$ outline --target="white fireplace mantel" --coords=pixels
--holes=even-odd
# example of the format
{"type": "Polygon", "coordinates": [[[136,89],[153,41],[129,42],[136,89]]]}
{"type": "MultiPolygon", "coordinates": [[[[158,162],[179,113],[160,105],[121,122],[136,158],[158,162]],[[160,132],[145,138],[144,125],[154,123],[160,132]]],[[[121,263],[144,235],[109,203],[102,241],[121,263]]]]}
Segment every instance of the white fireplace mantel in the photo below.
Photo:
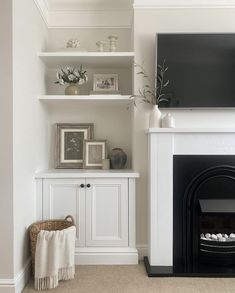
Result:
{"type": "Polygon", "coordinates": [[[148,133],[235,133],[235,128],[150,128],[145,132],[148,133]]]}
{"type": "Polygon", "coordinates": [[[229,128],[151,128],[146,131],[148,138],[149,188],[149,252],[148,259],[150,266],[160,266],[173,267],[173,155],[235,155],[235,129],[229,128]]]}

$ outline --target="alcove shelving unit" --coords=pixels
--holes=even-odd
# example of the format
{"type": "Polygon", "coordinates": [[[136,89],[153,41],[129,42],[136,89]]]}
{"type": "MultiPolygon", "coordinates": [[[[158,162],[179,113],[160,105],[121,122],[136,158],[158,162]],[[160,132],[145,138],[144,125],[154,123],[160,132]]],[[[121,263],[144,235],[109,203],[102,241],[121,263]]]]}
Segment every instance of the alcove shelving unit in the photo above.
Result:
{"type": "Polygon", "coordinates": [[[107,150],[117,147],[123,148],[127,154],[127,169],[119,170],[87,170],[83,169],[77,170],[62,170],[54,169],[41,172],[35,175],[37,186],[37,220],[59,217],[69,214],[73,215],[78,228],[76,238],[75,260],[77,264],[138,264],[138,254],[135,244],[135,180],[140,175],[131,169],[132,139],[132,115],[130,107],[127,109],[126,105],[131,103],[131,98],[133,86],[133,74],[134,52],[72,52],[41,52],[37,54],[45,66],[46,94],[39,95],[37,99],[48,107],[48,119],[51,150],[50,158],[54,156],[55,144],[55,134],[53,126],[57,123],[82,123],[86,122],[94,123],[94,139],[107,139],[107,150]],[[75,66],[80,64],[84,66],[88,74],[88,83],[81,87],[81,95],[63,95],[64,88],[54,84],[57,68],[69,66],[75,66]],[[110,94],[90,95],[93,88],[93,74],[118,74],[118,81],[120,94],[110,94]]]}
{"type": "Polygon", "coordinates": [[[53,168],[53,151],[55,144],[55,140],[53,132],[53,126],[57,123],[82,123],[87,122],[94,123],[96,129],[95,131],[97,139],[107,139],[108,143],[108,151],[115,147],[122,147],[126,152],[128,156],[127,169],[132,167],[131,158],[132,147],[131,136],[131,111],[129,106],[132,104],[133,84],[134,51],[112,52],[99,52],[91,51],[87,52],[69,51],[50,51],[38,52],[38,57],[44,65],[45,92],[38,95],[38,100],[48,108],[48,120],[51,127],[49,131],[51,150],[50,156],[51,158],[50,168],[53,168]],[[65,86],[61,86],[55,84],[56,76],[56,71],[61,68],[69,66],[78,66],[82,64],[84,69],[88,72],[88,83],[81,86],[79,95],[64,95],[65,86]],[[119,94],[89,94],[93,89],[93,74],[118,74],[119,94]]]}

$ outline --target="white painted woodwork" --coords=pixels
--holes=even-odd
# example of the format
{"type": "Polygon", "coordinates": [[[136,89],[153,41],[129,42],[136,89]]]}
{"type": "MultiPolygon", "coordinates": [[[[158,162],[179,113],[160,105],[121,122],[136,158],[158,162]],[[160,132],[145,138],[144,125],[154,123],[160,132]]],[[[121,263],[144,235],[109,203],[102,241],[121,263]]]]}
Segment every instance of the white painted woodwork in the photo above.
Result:
{"type": "Polygon", "coordinates": [[[134,52],[83,52],[59,51],[57,52],[39,52],[38,55],[48,68],[58,68],[58,63],[60,67],[65,66],[73,66],[77,63],[81,63],[86,68],[129,68],[133,65],[134,59],[134,52]]]}
{"type": "Polygon", "coordinates": [[[81,102],[82,103],[87,103],[90,105],[95,105],[93,104],[108,106],[116,106],[114,105],[122,106],[126,106],[126,107],[131,103],[133,102],[133,97],[132,99],[130,95],[70,95],[72,96],[64,95],[40,95],[42,96],[38,96],[38,100],[44,103],[57,105],[58,102],[78,102],[80,107],[81,102]]]}
{"type": "Polygon", "coordinates": [[[136,195],[135,182],[135,178],[129,178],[129,182],[128,186],[129,190],[128,189],[129,199],[128,203],[129,205],[129,247],[135,249],[136,243],[136,209],[135,211],[136,203],[136,195]],[[135,208],[132,208],[133,207],[135,208]]]}
{"type": "Polygon", "coordinates": [[[111,247],[90,247],[82,248],[78,247],[75,251],[75,261],[77,265],[129,265],[133,264],[134,265],[138,264],[138,253],[136,249],[127,247],[121,248],[111,247]]]}
{"type": "Polygon", "coordinates": [[[150,128],[145,132],[148,133],[235,133],[235,128],[227,127],[206,128],[198,127],[200,128],[195,127],[193,128],[150,128]]]}
{"type": "Polygon", "coordinates": [[[76,241],[76,246],[85,246],[85,209],[86,205],[85,200],[85,188],[81,188],[80,185],[85,183],[85,179],[46,179],[43,183],[43,219],[57,219],[64,218],[68,215],[72,215],[75,221],[75,225],[79,228],[77,230],[76,241]]]}
{"type": "Polygon", "coordinates": [[[36,197],[34,209],[36,217],[35,221],[41,221],[39,220],[43,219],[43,181],[40,179],[36,179],[36,197]]]}
{"type": "Polygon", "coordinates": [[[132,6],[132,0],[117,0],[119,1],[113,0],[44,0],[49,10],[58,10],[63,11],[68,9],[73,10],[80,10],[101,9],[108,9],[106,10],[114,9],[118,9],[131,8],[132,6]]]}
{"type": "Polygon", "coordinates": [[[134,0],[134,5],[133,3],[134,8],[142,9],[147,8],[151,9],[156,8],[234,8],[235,6],[235,1],[233,0],[176,0],[145,0],[134,0]]]}
{"type": "Polygon", "coordinates": [[[108,95],[74,95],[70,96],[66,95],[42,95],[37,98],[40,100],[45,101],[49,100],[56,101],[62,101],[60,100],[68,101],[72,100],[83,101],[83,100],[88,101],[115,101],[130,101],[130,95],[112,95],[106,94],[108,95]]]}
{"type": "Polygon", "coordinates": [[[77,264],[138,264],[138,253],[135,244],[135,178],[139,177],[139,174],[130,170],[50,170],[41,172],[35,175],[37,187],[37,212],[38,220],[57,218],[63,218],[70,213],[75,219],[77,227],[77,235],[75,259],[77,264]],[[81,188],[82,183],[85,187],[81,188]],[[91,187],[87,187],[89,183],[91,187]]]}
{"type": "Polygon", "coordinates": [[[92,186],[90,188],[86,188],[86,206],[87,210],[86,219],[86,242],[87,246],[119,246],[123,247],[128,246],[128,179],[90,179],[86,181],[92,186]]]}
{"type": "Polygon", "coordinates": [[[52,178],[56,179],[56,178],[60,179],[71,178],[124,178],[137,178],[139,177],[139,173],[129,169],[113,170],[115,169],[105,170],[101,170],[81,169],[53,169],[49,170],[45,170],[38,172],[35,174],[35,178],[41,179],[42,178],[52,178]]]}
{"type": "Polygon", "coordinates": [[[213,128],[204,129],[200,128],[184,129],[165,129],[161,129],[150,129],[147,131],[148,135],[148,145],[149,149],[148,153],[149,171],[149,199],[148,203],[149,225],[149,257],[150,265],[155,266],[173,266],[173,155],[177,154],[182,155],[235,155],[235,129],[223,129],[213,128]]]}

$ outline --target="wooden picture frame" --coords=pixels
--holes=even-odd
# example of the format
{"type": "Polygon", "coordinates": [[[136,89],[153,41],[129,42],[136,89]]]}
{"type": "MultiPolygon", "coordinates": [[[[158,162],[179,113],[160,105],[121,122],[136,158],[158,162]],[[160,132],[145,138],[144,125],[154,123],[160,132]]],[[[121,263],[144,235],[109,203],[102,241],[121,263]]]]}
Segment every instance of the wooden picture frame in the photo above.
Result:
{"type": "Polygon", "coordinates": [[[83,146],[84,154],[84,168],[89,169],[101,169],[102,167],[102,160],[107,158],[107,145],[106,140],[84,140],[84,148],[83,146]]]}
{"type": "Polygon", "coordinates": [[[94,135],[94,123],[57,123],[56,126],[56,151],[55,164],[55,168],[83,168],[83,158],[84,152],[83,147],[83,143],[85,139],[93,139],[94,135]]]}

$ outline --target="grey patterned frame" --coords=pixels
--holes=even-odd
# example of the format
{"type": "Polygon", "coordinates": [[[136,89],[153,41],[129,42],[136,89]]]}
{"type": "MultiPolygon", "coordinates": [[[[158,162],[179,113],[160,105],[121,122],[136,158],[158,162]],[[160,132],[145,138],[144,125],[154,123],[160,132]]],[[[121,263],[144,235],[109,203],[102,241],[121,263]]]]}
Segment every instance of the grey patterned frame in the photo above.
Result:
{"type": "Polygon", "coordinates": [[[84,156],[83,145],[83,141],[81,142],[82,148],[81,150],[82,160],[78,160],[74,163],[75,160],[64,159],[65,136],[66,130],[68,130],[68,132],[81,132],[85,133],[85,135],[84,139],[93,139],[94,135],[94,124],[92,123],[57,123],[56,126],[56,143],[55,164],[55,168],[66,169],[79,169],[83,168],[83,160],[84,156]]]}

